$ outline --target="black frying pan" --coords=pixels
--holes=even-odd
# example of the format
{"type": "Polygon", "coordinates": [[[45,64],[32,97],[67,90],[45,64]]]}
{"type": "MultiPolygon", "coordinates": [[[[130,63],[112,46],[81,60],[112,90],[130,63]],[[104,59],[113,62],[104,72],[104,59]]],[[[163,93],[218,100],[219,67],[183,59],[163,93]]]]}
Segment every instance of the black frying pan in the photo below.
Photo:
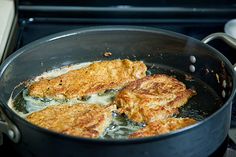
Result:
{"type": "Polygon", "coordinates": [[[17,150],[26,156],[111,156],[115,157],[128,156],[207,156],[214,152],[224,140],[226,138],[230,124],[231,106],[235,92],[236,80],[233,67],[223,55],[211,47],[195,39],[179,34],[167,31],[144,27],[112,26],[108,27],[93,27],[86,29],[75,30],[61,33],[43,38],[28,45],[17,51],[6,60],[1,67],[0,78],[0,99],[2,111],[2,119],[5,119],[6,123],[0,123],[0,130],[8,135],[12,140],[16,142],[15,146],[17,150]],[[201,121],[196,124],[167,134],[154,137],[127,140],[101,139],[88,139],[59,134],[33,125],[29,123],[17,115],[7,106],[7,102],[15,86],[24,81],[32,78],[47,70],[57,68],[66,65],[90,61],[118,59],[128,58],[132,60],[142,60],[149,66],[149,70],[155,73],[165,73],[176,77],[188,86],[197,90],[198,95],[192,98],[186,106],[182,108],[180,116],[191,116],[201,121]],[[106,58],[103,54],[107,51],[112,52],[112,56],[106,58]],[[193,79],[189,80],[190,75],[193,79]]]}

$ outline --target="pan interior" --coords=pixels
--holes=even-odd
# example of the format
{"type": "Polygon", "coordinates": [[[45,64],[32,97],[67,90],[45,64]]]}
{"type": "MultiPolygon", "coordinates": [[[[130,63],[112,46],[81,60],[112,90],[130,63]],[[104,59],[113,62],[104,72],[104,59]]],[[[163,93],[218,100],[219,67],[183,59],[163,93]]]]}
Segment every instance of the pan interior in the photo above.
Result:
{"type": "MultiPolygon", "coordinates": [[[[213,113],[220,108],[223,103],[223,101],[219,95],[208,85],[199,79],[195,77],[180,70],[168,66],[150,63],[145,63],[148,68],[147,75],[158,74],[166,74],[175,77],[186,85],[187,88],[191,88],[196,90],[197,94],[190,99],[184,106],[179,109],[180,113],[175,117],[190,117],[200,121],[207,117],[213,113]]],[[[113,115],[114,119],[112,123],[106,130],[101,138],[108,139],[123,139],[128,137],[128,135],[141,128],[145,126],[145,124],[141,124],[135,123],[131,121],[125,116],[114,113],[113,115]]],[[[26,109],[26,102],[23,97],[24,89],[14,98],[13,109],[18,113],[22,113],[29,114],[26,109]]]]}

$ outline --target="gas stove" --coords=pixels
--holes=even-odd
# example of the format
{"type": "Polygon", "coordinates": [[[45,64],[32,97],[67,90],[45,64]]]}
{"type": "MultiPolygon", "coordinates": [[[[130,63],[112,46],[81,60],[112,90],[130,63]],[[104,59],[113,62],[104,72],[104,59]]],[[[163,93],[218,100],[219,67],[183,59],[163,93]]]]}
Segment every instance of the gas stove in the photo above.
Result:
{"type": "MultiPolygon", "coordinates": [[[[104,0],[103,2],[97,1],[70,1],[62,0],[57,2],[50,0],[42,2],[39,0],[24,0],[20,1],[16,1],[16,12],[11,30],[3,56],[3,60],[15,51],[27,44],[38,39],[48,35],[63,31],[93,26],[110,25],[125,25],[146,26],[169,30],[187,35],[200,40],[212,33],[224,31],[224,26],[226,22],[236,17],[236,4],[232,1],[221,1],[216,4],[210,0],[191,1],[191,2],[183,0],[173,2],[169,0],[163,0],[158,2],[130,1],[120,1],[104,0]]],[[[236,156],[236,146],[234,142],[231,138],[227,137],[220,147],[210,156],[223,156],[227,157],[236,156]]],[[[208,43],[224,54],[232,63],[236,63],[236,55],[235,50],[219,40],[216,40],[208,43]]],[[[10,152],[14,156],[19,155],[11,149],[12,144],[4,135],[4,145],[0,147],[0,153],[10,152]]],[[[232,128],[236,128],[236,107],[233,108],[232,124],[232,128]]]]}

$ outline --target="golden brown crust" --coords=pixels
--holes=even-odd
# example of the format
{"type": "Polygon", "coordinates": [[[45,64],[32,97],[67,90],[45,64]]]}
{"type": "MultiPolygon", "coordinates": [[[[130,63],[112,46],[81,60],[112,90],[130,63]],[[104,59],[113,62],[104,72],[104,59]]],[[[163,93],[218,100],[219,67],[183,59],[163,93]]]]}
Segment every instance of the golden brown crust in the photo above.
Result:
{"type": "Polygon", "coordinates": [[[92,138],[98,138],[104,131],[108,127],[112,120],[112,111],[116,110],[116,105],[106,107],[99,105],[78,104],[74,105],[69,105],[63,104],[65,105],[57,105],[48,107],[40,111],[32,113],[33,114],[28,115],[26,119],[30,122],[38,126],[61,133],[70,135],[77,136],[92,138]]]}
{"type": "Polygon", "coordinates": [[[87,67],[76,70],[73,70],[67,73],[52,79],[43,79],[30,85],[29,88],[29,95],[34,97],[49,98],[59,99],[64,98],[80,98],[84,96],[90,95],[94,93],[98,93],[103,92],[108,89],[120,88],[126,85],[130,82],[143,77],[146,76],[146,72],[147,68],[143,62],[139,61],[135,61],[133,62],[129,60],[125,59],[126,60],[116,60],[108,61],[96,62],[92,64],[87,67]]]}
{"type": "Polygon", "coordinates": [[[197,121],[191,118],[167,118],[169,119],[157,120],[155,121],[150,123],[145,127],[137,131],[130,135],[129,134],[129,138],[138,138],[142,137],[155,136],[171,132],[188,126],[196,123],[197,121]]]}
{"type": "Polygon", "coordinates": [[[118,93],[115,100],[115,104],[120,108],[119,112],[125,114],[134,121],[139,122],[143,122],[147,123],[153,121],[157,119],[164,119],[174,115],[175,114],[178,113],[178,108],[186,103],[190,97],[196,94],[196,92],[190,89],[186,89],[186,87],[183,83],[172,77],[162,74],[157,74],[152,76],[148,76],[138,80],[132,82],[118,93]]]}

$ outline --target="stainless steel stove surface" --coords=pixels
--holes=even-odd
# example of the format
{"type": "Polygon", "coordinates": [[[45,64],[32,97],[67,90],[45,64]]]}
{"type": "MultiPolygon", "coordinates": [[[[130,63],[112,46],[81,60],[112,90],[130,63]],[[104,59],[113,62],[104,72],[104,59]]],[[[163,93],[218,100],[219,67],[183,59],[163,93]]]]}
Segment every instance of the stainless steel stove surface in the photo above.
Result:
{"type": "MultiPolygon", "coordinates": [[[[206,7],[207,6],[205,2],[199,3],[189,3],[185,1],[173,3],[173,7],[168,6],[169,1],[162,1],[162,3],[154,3],[156,4],[138,2],[132,6],[125,3],[121,3],[117,4],[113,1],[106,1],[102,4],[96,1],[93,3],[89,3],[91,1],[81,2],[79,6],[76,2],[75,6],[71,6],[66,3],[66,1],[62,1],[55,6],[52,1],[41,2],[39,1],[30,2],[26,0],[22,0],[17,7],[18,10],[13,27],[13,30],[8,42],[8,46],[5,52],[5,58],[11,54],[11,53],[25,45],[42,37],[59,32],[74,29],[83,28],[91,26],[108,25],[136,25],[153,27],[161,29],[169,30],[187,35],[200,40],[211,33],[218,32],[223,32],[225,23],[236,16],[236,9],[232,7],[234,3],[220,3],[216,6],[206,7]],[[182,7],[178,7],[185,3],[189,4],[182,7]],[[196,5],[200,5],[196,7],[190,7],[196,5]],[[146,5],[149,7],[142,7],[146,5]]],[[[210,156],[219,156],[232,157],[232,155],[236,156],[236,144],[229,138],[227,138],[217,151],[210,156]]],[[[235,51],[223,42],[218,40],[214,40],[210,44],[224,54],[232,63],[236,63],[236,55],[235,51]]],[[[11,156],[21,156],[14,151],[12,143],[4,136],[4,145],[0,147],[0,154],[6,153],[11,156]]],[[[232,127],[236,127],[236,107],[233,108],[232,127]]]]}

